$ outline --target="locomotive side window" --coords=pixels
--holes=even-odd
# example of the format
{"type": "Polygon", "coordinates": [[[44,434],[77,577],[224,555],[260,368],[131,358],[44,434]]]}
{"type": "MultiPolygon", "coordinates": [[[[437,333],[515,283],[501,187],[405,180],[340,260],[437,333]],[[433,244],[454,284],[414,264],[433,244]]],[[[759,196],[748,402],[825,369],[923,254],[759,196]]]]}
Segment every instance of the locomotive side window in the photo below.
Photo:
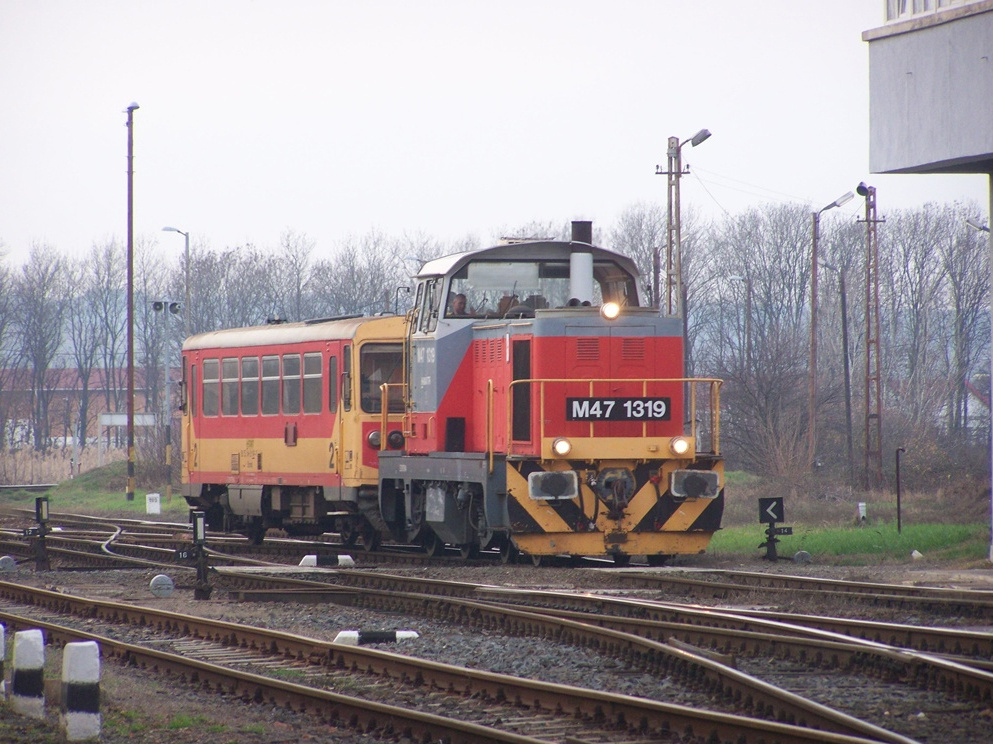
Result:
{"type": "Polygon", "coordinates": [[[284,414],[296,414],[300,412],[301,384],[301,377],[300,356],[296,354],[288,354],[283,356],[282,399],[282,410],[284,414]]]}
{"type": "Polygon", "coordinates": [[[423,295],[420,306],[419,329],[423,332],[430,332],[436,328],[442,303],[442,279],[430,279],[418,287],[418,296],[421,297],[423,287],[423,295]]]}
{"type": "Polygon", "coordinates": [[[337,409],[337,358],[331,355],[328,360],[328,412],[335,413],[337,409]]]}
{"type": "Polygon", "coordinates": [[[279,413],[280,369],[279,358],[275,356],[267,356],[262,358],[262,415],[275,415],[279,413]]]}
{"type": "Polygon", "coordinates": [[[303,380],[303,409],[305,414],[312,413],[320,413],[322,408],[322,359],[320,353],[306,353],[304,357],[303,380]]]}
{"type": "Polygon", "coordinates": [[[220,368],[218,359],[208,359],[203,361],[203,414],[206,416],[217,416],[219,407],[219,374],[220,368]]]}
{"type": "Polygon", "coordinates": [[[404,412],[401,386],[403,357],[402,344],[364,344],[360,350],[361,408],[366,413],[381,413],[381,393],[380,386],[384,383],[390,384],[388,391],[388,411],[393,412],[404,412]]]}
{"type": "Polygon", "coordinates": [[[221,414],[227,416],[236,416],[238,412],[239,382],[238,358],[223,358],[222,363],[221,404],[221,414]]]}
{"type": "Polygon", "coordinates": [[[241,361],[241,409],[242,415],[257,415],[259,411],[259,357],[243,357],[241,361]]]}

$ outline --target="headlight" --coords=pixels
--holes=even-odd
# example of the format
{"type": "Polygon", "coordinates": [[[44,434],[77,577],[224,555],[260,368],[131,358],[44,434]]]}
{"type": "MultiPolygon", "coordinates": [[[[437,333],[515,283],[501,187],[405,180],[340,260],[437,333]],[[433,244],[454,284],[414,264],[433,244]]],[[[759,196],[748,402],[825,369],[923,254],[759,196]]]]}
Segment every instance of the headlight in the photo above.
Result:
{"type": "Polygon", "coordinates": [[[601,316],[607,320],[614,320],[620,315],[620,305],[615,302],[606,302],[601,306],[600,310],[601,316]]]}
{"type": "Polygon", "coordinates": [[[555,439],[552,444],[552,450],[555,455],[562,457],[567,456],[571,451],[572,447],[571,443],[568,439],[560,437],[555,439]]]}
{"type": "Polygon", "coordinates": [[[373,448],[377,450],[381,448],[381,433],[379,429],[375,429],[370,432],[367,437],[367,441],[369,445],[373,448]]]}
{"type": "Polygon", "coordinates": [[[690,450],[690,442],[687,438],[681,437],[674,437],[670,443],[670,449],[673,454],[677,456],[683,456],[690,450]]]}
{"type": "Polygon", "coordinates": [[[400,431],[394,430],[389,433],[387,437],[387,445],[389,449],[393,449],[395,450],[400,449],[404,446],[405,440],[403,435],[400,431]]]}

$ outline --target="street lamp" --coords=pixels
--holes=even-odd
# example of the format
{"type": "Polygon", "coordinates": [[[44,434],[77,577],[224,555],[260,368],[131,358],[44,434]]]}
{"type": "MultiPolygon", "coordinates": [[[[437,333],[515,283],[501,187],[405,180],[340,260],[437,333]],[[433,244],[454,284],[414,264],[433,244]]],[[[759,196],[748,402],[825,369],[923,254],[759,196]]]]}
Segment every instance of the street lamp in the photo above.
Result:
{"type": "Polygon", "coordinates": [[[972,218],[967,218],[966,221],[967,225],[979,231],[990,233],[990,229],[988,225],[984,225],[980,223],[976,220],[972,218]]]}
{"type": "Polygon", "coordinates": [[[172,444],[171,427],[172,412],[170,403],[169,350],[169,342],[170,338],[168,320],[168,314],[176,315],[180,310],[180,304],[167,300],[156,300],[151,303],[153,311],[157,313],[162,313],[164,324],[164,346],[163,357],[164,379],[164,394],[162,408],[162,414],[165,430],[166,496],[167,503],[171,503],[172,490],[171,445],[172,444]]]}
{"type": "Polygon", "coordinates": [[[127,429],[128,453],[126,501],[134,501],[135,491],[134,404],[134,333],[133,310],[134,286],[133,257],[134,253],[133,240],[133,114],[140,106],[133,102],[126,108],[128,137],[127,142],[127,317],[127,429]]]}
{"type": "Polygon", "coordinates": [[[185,299],[184,326],[185,334],[188,338],[191,334],[190,333],[190,254],[189,233],[178,229],[174,227],[167,226],[162,228],[162,231],[173,232],[183,235],[185,239],[185,299]]]}
{"type": "MultiPolygon", "coordinates": [[[[712,135],[708,129],[701,129],[690,138],[680,141],[678,137],[669,137],[667,145],[668,167],[664,172],[660,166],[656,165],[656,175],[668,175],[667,244],[667,284],[666,315],[679,315],[681,311],[682,288],[681,283],[681,233],[680,210],[680,178],[683,172],[682,168],[681,151],[683,146],[688,143],[695,147],[707,140],[712,135]]],[[[653,289],[656,306],[661,306],[660,289],[661,263],[657,248],[653,258],[653,289]]],[[[684,318],[684,340],[686,322],[684,318]]]]}
{"type": "Polygon", "coordinates": [[[808,461],[812,469],[815,461],[816,435],[815,419],[816,413],[816,395],[817,377],[816,373],[817,337],[816,331],[817,313],[817,276],[819,231],[820,215],[827,210],[842,206],[854,198],[854,194],[849,191],[821,209],[813,213],[811,267],[811,313],[810,332],[811,340],[810,345],[808,405],[808,461]]]}

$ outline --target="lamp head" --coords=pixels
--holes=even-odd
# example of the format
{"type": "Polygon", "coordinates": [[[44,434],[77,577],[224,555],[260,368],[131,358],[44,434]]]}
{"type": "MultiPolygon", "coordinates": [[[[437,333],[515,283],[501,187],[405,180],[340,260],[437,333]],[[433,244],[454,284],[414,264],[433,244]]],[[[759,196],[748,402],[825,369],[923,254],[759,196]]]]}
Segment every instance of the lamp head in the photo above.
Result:
{"type": "Polygon", "coordinates": [[[126,110],[130,113],[139,108],[139,106],[136,102],[132,102],[127,108],[126,110]]]}
{"type": "Polygon", "coordinates": [[[711,132],[707,129],[700,129],[691,139],[691,144],[694,148],[706,140],[711,136],[711,132]]]}
{"type": "Polygon", "coordinates": [[[868,195],[870,187],[864,182],[860,182],[856,189],[856,193],[860,196],[864,197],[868,195]]]}

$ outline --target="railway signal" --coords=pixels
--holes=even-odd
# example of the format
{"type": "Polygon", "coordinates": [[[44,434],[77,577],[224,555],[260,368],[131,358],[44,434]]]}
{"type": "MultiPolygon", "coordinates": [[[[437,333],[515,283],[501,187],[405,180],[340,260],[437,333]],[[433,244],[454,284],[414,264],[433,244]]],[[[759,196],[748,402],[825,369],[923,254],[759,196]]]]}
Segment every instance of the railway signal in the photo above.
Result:
{"type": "Polygon", "coordinates": [[[759,499],[759,522],[768,525],[766,531],[766,541],[757,547],[767,549],[763,559],[775,561],[781,557],[777,555],[776,545],[779,541],[776,537],[792,535],[792,527],[786,526],[775,526],[780,522],[784,521],[785,514],[783,497],[768,497],[759,499]]]}

